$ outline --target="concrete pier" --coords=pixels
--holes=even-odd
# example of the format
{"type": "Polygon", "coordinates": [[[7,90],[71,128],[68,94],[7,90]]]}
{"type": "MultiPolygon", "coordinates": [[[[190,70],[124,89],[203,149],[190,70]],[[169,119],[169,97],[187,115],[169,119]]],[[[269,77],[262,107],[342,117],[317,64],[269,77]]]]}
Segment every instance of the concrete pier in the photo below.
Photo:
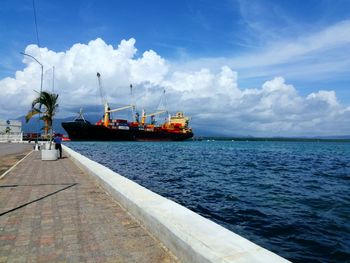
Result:
{"type": "MultiPolygon", "coordinates": [[[[40,152],[32,152],[0,181],[0,262],[153,262],[179,262],[172,253],[148,232],[126,211],[93,180],[81,170],[66,156],[58,161],[48,162],[40,161],[40,152]]],[[[1,159],[8,155],[19,154],[18,150],[2,145],[1,151],[1,159]]]]}
{"type": "Polygon", "coordinates": [[[226,263],[230,262],[241,263],[259,262],[270,263],[274,262],[282,263],[289,261],[266,249],[205,218],[182,206],[147,189],[100,164],[95,162],[65,146],[63,147],[66,152],[78,166],[93,178],[98,181],[100,185],[147,229],[154,235],[164,244],[183,262],[200,263],[209,262],[213,263],[219,262],[226,263]]]}
{"type": "Polygon", "coordinates": [[[11,170],[6,175],[0,182],[0,262],[162,262],[187,262],[192,263],[215,262],[290,262],[285,259],[265,249],[176,203],[153,192],[64,146],[64,158],[57,161],[41,161],[39,152],[33,151],[11,170]]]}

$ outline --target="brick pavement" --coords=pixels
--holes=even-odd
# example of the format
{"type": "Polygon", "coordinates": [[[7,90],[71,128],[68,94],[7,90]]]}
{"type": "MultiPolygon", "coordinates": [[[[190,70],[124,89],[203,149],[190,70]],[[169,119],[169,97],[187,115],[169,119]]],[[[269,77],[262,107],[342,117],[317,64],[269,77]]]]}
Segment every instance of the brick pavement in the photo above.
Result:
{"type": "Polygon", "coordinates": [[[0,143],[0,176],[11,167],[19,160],[21,159],[34,148],[32,144],[24,143],[0,143]]]}
{"type": "Polygon", "coordinates": [[[116,202],[99,187],[94,181],[67,158],[56,161],[40,161],[40,152],[33,152],[0,182],[0,262],[157,262],[178,262],[172,254],[146,231],[116,202]]]}

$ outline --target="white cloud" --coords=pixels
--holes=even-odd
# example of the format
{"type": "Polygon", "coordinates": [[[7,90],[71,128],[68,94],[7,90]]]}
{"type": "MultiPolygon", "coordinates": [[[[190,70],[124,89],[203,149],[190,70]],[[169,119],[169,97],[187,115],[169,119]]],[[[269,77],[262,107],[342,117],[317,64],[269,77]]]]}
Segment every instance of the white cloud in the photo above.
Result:
{"type": "Polygon", "coordinates": [[[152,50],[143,53],[143,57],[136,60],[130,60],[131,66],[130,70],[131,78],[131,82],[136,83],[141,83],[147,81],[155,85],[160,84],[163,79],[164,75],[168,72],[168,67],[165,62],[165,60],[160,57],[157,53],[152,50]]]}
{"type": "MultiPolygon", "coordinates": [[[[344,20],[314,32],[300,33],[295,36],[282,38],[279,31],[273,36],[269,35],[274,31],[267,27],[259,27],[259,31],[253,34],[259,36],[264,39],[264,43],[246,53],[238,53],[238,55],[227,56],[226,58],[200,58],[196,60],[189,61],[184,67],[188,69],[198,69],[205,65],[213,70],[219,65],[225,64],[239,71],[241,78],[248,79],[260,77],[269,77],[280,75],[295,79],[300,79],[319,80],[323,78],[337,78],[340,74],[349,75],[350,71],[350,56],[345,55],[350,53],[350,20],[344,20]]],[[[181,68],[185,65],[179,65],[181,68]]]]}
{"type": "Polygon", "coordinates": [[[327,105],[331,107],[336,107],[339,105],[337,101],[336,95],[334,91],[325,91],[321,90],[316,93],[312,93],[307,96],[307,100],[311,101],[315,101],[317,103],[321,103],[327,105]]]}
{"type": "MultiPolygon", "coordinates": [[[[60,117],[71,115],[80,107],[92,108],[91,106],[100,104],[96,72],[101,72],[104,91],[112,106],[130,104],[129,83],[133,83],[135,96],[139,107],[144,107],[149,111],[154,111],[165,87],[169,110],[173,111],[182,110],[193,118],[191,123],[195,128],[228,135],[232,134],[271,135],[289,136],[294,135],[314,135],[347,134],[350,120],[350,108],[340,104],[334,91],[318,91],[304,97],[300,95],[295,87],[285,83],[284,77],[276,77],[259,87],[248,89],[239,89],[237,72],[223,64],[215,70],[203,67],[197,70],[171,70],[171,64],[152,50],[146,51],[138,57],[134,39],[124,40],[115,47],[107,44],[100,38],[85,44],[75,44],[65,52],[56,52],[43,48],[39,49],[34,45],[29,45],[24,52],[39,59],[44,65],[45,71],[55,65],[55,91],[60,94],[60,117]]],[[[5,78],[0,81],[1,94],[0,101],[0,114],[2,118],[16,117],[22,115],[28,111],[36,90],[40,90],[40,66],[28,57],[24,57],[25,69],[16,73],[15,78],[5,78]]],[[[50,71],[46,71],[43,88],[50,90],[52,81],[50,71]]]]}
{"type": "Polygon", "coordinates": [[[269,65],[283,64],[283,63],[305,59],[305,56],[314,53],[320,53],[340,47],[348,46],[350,43],[350,20],[346,20],[328,27],[318,32],[305,36],[301,36],[296,39],[289,39],[284,41],[274,42],[270,43],[265,49],[263,53],[247,56],[246,56],[244,60],[238,60],[234,61],[238,67],[264,66],[269,65]]]}

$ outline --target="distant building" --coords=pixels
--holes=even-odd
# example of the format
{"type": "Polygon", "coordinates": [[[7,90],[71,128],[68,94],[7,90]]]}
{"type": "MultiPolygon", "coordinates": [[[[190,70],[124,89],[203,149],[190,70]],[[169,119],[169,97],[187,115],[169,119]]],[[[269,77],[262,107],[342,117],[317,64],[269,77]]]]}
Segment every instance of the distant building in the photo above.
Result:
{"type": "Polygon", "coordinates": [[[0,142],[6,142],[21,141],[23,140],[22,123],[21,121],[17,120],[0,120],[0,142]]]}

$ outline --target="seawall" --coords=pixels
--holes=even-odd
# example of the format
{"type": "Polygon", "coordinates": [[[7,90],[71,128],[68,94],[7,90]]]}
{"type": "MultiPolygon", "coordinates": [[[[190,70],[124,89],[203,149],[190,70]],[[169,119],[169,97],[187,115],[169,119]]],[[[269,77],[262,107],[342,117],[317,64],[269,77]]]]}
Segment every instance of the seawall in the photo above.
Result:
{"type": "Polygon", "coordinates": [[[285,259],[228,230],[221,226],[172,201],[161,196],[114,172],[108,168],[91,160],[64,145],[63,146],[65,153],[70,156],[72,161],[100,183],[105,190],[122,205],[131,214],[151,233],[173,252],[178,258],[184,262],[276,262],[290,262],[285,259]]]}

